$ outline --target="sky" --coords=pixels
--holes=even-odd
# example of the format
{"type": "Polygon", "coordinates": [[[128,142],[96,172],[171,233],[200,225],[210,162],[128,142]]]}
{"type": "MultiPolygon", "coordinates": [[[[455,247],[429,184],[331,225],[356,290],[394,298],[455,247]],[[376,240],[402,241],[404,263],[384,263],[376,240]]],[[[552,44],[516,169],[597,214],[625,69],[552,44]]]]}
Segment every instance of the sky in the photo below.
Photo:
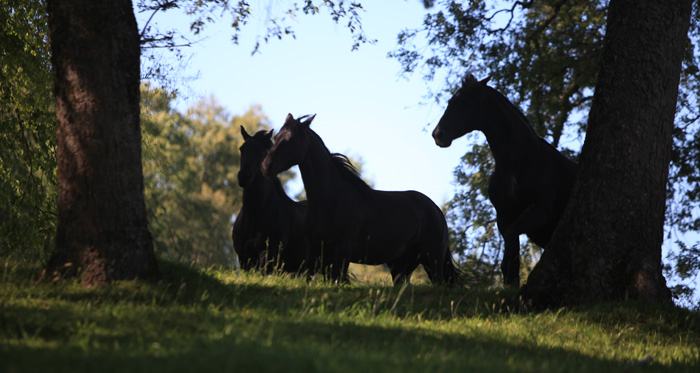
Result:
{"type": "MultiPolygon", "coordinates": [[[[306,114],[317,114],[311,126],[322,138],[329,149],[362,160],[363,177],[372,181],[376,190],[417,190],[427,195],[440,206],[454,195],[453,172],[467,148],[468,141],[460,138],[448,149],[437,148],[430,134],[445,108],[425,98],[430,83],[437,90],[443,82],[425,82],[420,75],[400,76],[401,67],[398,61],[387,57],[387,53],[396,48],[398,34],[402,29],[419,27],[426,11],[419,0],[383,0],[363,3],[362,24],[367,36],[378,41],[374,45],[364,44],[356,51],[350,51],[354,41],[344,23],[336,24],[326,12],[312,16],[300,16],[291,24],[297,39],[289,37],[262,44],[259,53],[251,55],[257,36],[263,35],[268,25],[263,17],[252,19],[239,36],[239,46],[231,42],[230,16],[225,15],[206,28],[203,36],[191,36],[194,40],[204,39],[183,51],[190,59],[183,74],[198,77],[185,83],[181,90],[184,94],[177,106],[183,111],[202,97],[212,96],[233,115],[242,115],[253,105],[260,105],[275,130],[281,127],[288,113],[296,117],[306,114]]],[[[162,13],[153,18],[160,26],[175,25],[181,30],[188,30],[188,19],[178,14],[162,13]]],[[[250,1],[253,11],[278,3],[276,15],[282,13],[289,2],[250,1]]],[[[140,27],[150,14],[137,14],[140,27]]],[[[292,189],[302,190],[300,180],[292,189]]]]}

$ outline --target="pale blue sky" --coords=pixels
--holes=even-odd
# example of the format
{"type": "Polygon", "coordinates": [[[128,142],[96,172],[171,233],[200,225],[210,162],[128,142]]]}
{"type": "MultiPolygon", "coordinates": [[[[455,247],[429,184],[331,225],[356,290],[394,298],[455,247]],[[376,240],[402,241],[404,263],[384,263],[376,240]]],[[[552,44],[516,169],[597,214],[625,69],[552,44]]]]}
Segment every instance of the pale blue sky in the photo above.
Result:
{"type": "MultiPolygon", "coordinates": [[[[387,53],[396,47],[397,34],[404,28],[414,28],[421,24],[425,10],[418,0],[383,0],[363,3],[366,10],[362,15],[363,26],[368,36],[378,40],[374,45],[363,45],[356,51],[351,51],[352,37],[344,23],[335,24],[327,13],[310,16],[299,16],[297,22],[291,24],[296,34],[296,39],[289,37],[262,45],[259,54],[251,56],[256,37],[263,34],[267,26],[264,19],[252,19],[240,35],[240,45],[231,44],[230,17],[225,16],[205,31],[206,39],[184,50],[191,58],[186,73],[192,75],[199,73],[199,78],[187,83],[185,101],[179,104],[183,108],[195,102],[201,97],[211,95],[232,114],[243,114],[252,104],[260,104],[275,129],[279,130],[288,112],[296,116],[317,113],[312,127],[323,139],[331,151],[362,158],[364,175],[373,181],[377,190],[417,190],[426,194],[439,205],[454,195],[453,172],[470,141],[463,139],[456,141],[450,149],[440,149],[434,143],[430,134],[445,108],[423,99],[429,89],[419,74],[406,78],[398,76],[402,66],[395,60],[387,58],[387,53]]],[[[186,18],[165,13],[154,18],[162,25],[175,23],[181,29],[188,30],[186,18]]],[[[265,4],[276,2],[281,10],[287,2],[252,1],[251,5],[256,9],[265,4]]],[[[443,82],[435,82],[433,87],[438,88],[443,82]]]]}

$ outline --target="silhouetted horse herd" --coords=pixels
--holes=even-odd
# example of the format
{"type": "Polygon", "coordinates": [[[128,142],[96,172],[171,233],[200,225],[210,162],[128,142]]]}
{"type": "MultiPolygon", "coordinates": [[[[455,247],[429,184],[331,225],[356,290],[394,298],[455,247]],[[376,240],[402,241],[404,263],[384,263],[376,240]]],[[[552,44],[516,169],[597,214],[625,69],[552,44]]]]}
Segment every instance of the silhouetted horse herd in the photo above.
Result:
{"type": "MultiPolygon", "coordinates": [[[[387,264],[395,285],[409,280],[414,270],[422,263],[431,282],[442,285],[459,285],[464,277],[453,260],[449,247],[447,225],[443,213],[427,196],[415,191],[377,191],[367,185],[344,155],[330,152],[320,137],[310,126],[315,116],[294,117],[290,114],[272,142],[272,131],[260,131],[251,136],[241,127],[244,144],[240,147],[241,161],[238,179],[243,191],[243,205],[233,226],[233,242],[242,270],[258,269],[270,274],[276,268],[289,273],[311,276],[318,273],[333,281],[347,281],[349,262],[374,265],[387,264]],[[297,202],[287,196],[277,175],[295,165],[299,166],[307,197],[307,201],[297,202]]],[[[497,212],[497,224],[505,245],[501,267],[506,287],[519,286],[519,236],[524,233],[537,244],[545,248],[563,212],[576,174],[577,166],[536,134],[524,114],[499,92],[487,85],[488,79],[478,81],[470,74],[463,79],[461,86],[449,101],[446,110],[432,134],[437,146],[448,147],[457,138],[476,130],[484,133],[495,160],[495,168],[489,183],[489,198],[497,212]]]]}

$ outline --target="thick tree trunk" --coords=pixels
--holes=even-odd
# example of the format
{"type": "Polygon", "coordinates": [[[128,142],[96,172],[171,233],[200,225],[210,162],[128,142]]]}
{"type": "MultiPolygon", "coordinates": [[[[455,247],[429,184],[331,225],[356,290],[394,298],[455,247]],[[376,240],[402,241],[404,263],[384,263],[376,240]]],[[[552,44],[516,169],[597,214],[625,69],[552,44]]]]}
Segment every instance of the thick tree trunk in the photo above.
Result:
{"type": "Polygon", "coordinates": [[[578,179],[572,191],[568,207],[556,231],[522,291],[523,297],[537,306],[552,306],[604,300],[637,299],[652,302],[668,302],[671,298],[662,271],[661,247],[663,238],[666,187],[682,55],[686,47],[692,0],[611,0],[601,66],[589,119],[587,135],[581,154],[578,179]]]}
{"type": "Polygon", "coordinates": [[[82,283],[89,286],[122,279],[153,278],[159,275],[147,222],[144,202],[139,111],[140,46],[137,26],[130,0],[95,1],[91,0],[48,0],[48,9],[57,116],[58,217],[56,247],[49,261],[46,273],[49,278],[80,277],[82,283]]]}

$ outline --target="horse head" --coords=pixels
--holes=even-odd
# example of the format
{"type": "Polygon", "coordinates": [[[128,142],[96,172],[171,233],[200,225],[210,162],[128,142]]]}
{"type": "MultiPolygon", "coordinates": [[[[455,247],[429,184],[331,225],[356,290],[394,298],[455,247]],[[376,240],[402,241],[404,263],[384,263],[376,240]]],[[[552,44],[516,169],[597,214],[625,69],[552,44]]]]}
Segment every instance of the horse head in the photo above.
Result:
{"type": "Polygon", "coordinates": [[[315,116],[303,116],[296,119],[289,113],[284,124],[274,139],[274,144],[265,158],[262,163],[262,173],[267,177],[273,177],[299,163],[305,158],[309,142],[309,127],[315,116]]]}
{"type": "Polygon", "coordinates": [[[238,174],[238,182],[240,186],[244,188],[250,185],[255,178],[261,174],[261,165],[265,157],[272,146],[271,138],[274,130],[266,131],[259,131],[254,135],[250,136],[242,125],[241,132],[244,142],[239,149],[241,154],[241,159],[240,168],[238,174]]]}
{"type": "Polygon", "coordinates": [[[484,118],[484,106],[486,103],[486,85],[490,78],[488,77],[479,81],[471,74],[467,74],[463,80],[461,86],[450,99],[447,107],[432,135],[437,145],[441,147],[449,147],[454,139],[458,138],[472,131],[482,129],[484,118]],[[464,118],[468,118],[465,122],[464,118]]]}

